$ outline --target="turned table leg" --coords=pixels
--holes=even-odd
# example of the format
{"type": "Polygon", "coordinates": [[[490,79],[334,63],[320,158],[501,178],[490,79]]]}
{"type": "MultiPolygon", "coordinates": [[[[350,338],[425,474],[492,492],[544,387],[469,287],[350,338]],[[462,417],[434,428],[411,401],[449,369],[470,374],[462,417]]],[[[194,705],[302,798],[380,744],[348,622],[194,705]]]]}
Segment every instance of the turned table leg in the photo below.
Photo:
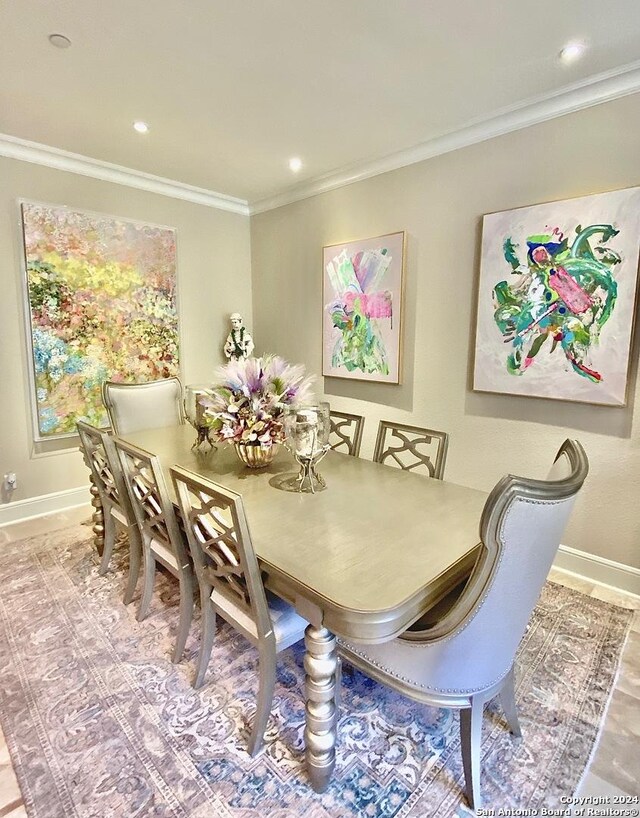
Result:
{"type": "Polygon", "coordinates": [[[93,475],[90,473],[90,484],[91,504],[94,508],[94,512],[92,516],[93,526],[94,542],[99,556],[102,556],[104,549],[104,513],[98,490],[93,479],[93,475]]]}
{"type": "Polygon", "coordinates": [[[335,748],[337,735],[336,678],[338,659],[336,648],[336,638],[327,628],[308,625],[305,634],[306,651],[304,665],[306,673],[305,686],[306,703],[305,752],[307,767],[313,789],[317,792],[323,792],[328,787],[335,764],[335,748]]]}

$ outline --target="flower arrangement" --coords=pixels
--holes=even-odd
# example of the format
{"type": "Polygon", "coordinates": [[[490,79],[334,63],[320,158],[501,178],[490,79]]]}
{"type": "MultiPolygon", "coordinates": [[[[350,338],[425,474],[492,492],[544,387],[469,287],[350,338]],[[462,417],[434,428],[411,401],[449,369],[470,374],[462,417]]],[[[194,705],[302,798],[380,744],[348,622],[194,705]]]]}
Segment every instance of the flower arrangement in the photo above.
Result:
{"type": "Polygon", "coordinates": [[[211,430],[211,436],[215,441],[264,447],[270,447],[284,440],[283,413],[286,407],[308,402],[311,397],[312,376],[305,376],[304,366],[288,364],[282,357],[269,355],[264,357],[233,360],[218,369],[215,375],[220,382],[207,397],[199,398],[204,410],[204,417],[211,430]]]}

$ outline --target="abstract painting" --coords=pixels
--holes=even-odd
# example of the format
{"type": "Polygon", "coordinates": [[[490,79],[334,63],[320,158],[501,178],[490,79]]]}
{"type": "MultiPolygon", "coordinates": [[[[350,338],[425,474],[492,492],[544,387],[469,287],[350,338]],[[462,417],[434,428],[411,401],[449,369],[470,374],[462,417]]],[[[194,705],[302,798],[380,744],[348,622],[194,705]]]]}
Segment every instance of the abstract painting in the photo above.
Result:
{"type": "Polygon", "coordinates": [[[323,255],[323,375],[328,376],[394,383],[400,383],[402,323],[402,298],[404,255],[404,232],[399,232],[379,237],[324,247],[323,255]]]}
{"type": "Polygon", "coordinates": [[[640,187],[489,214],[484,217],[474,372],[474,390],[619,406],[625,405],[637,283],[640,236],[640,187]]]}
{"type": "Polygon", "coordinates": [[[40,440],[74,434],[77,420],[84,420],[98,427],[108,424],[101,398],[102,381],[145,381],[177,375],[179,367],[176,292],[176,235],[172,228],[148,225],[115,217],[74,210],[65,207],[23,202],[21,206],[25,254],[28,338],[33,365],[32,376],[35,439],[40,440]]]}

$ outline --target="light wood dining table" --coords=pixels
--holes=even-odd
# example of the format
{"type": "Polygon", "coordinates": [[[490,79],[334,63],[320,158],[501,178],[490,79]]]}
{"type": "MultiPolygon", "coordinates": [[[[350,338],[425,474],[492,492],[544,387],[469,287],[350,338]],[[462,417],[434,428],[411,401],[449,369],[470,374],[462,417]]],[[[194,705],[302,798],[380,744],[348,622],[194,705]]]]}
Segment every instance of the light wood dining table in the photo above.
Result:
{"type": "Polygon", "coordinates": [[[478,553],[480,519],[487,493],[331,451],[318,466],[327,488],[314,494],[293,492],[282,488],[298,467],[293,457],[283,446],[270,465],[257,471],[243,465],[231,445],[220,444],[206,453],[191,449],[196,434],[190,425],[127,433],[123,439],[159,457],[170,491],[174,491],[168,470],[175,463],[242,495],[253,543],[267,588],[286,600],[310,623],[305,633],[306,709],[305,748],[307,767],[313,788],[320,793],[328,787],[334,767],[337,736],[336,681],[338,662],[335,634],[360,642],[377,643],[395,638],[444,597],[469,571],[478,553]]]}

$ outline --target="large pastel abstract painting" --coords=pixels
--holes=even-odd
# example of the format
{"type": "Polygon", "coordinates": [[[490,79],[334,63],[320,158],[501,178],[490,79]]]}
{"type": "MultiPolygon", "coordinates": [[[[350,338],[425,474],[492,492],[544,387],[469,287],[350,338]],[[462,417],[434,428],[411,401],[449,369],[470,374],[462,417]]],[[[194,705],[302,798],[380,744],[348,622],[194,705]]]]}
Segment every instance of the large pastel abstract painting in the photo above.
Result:
{"type": "Polygon", "coordinates": [[[26,267],[28,338],[33,364],[32,377],[35,439],[45,439],[73,434],[78,419],[103,427],[108,421],[101,399],[101,385],[104,380],[143,381],[178,375],[178,326],[176,302],[176,238],[174,229],[144,224],[110,216],[72,210],[65,207],[25,202],[21,205],[26,267]]]}
{"type": "Polygon", "coordinates": [[[491,214],[484,216],[474,375],[474,390],[619,406],[625,405],[636,295],[640,234],[640,187],[611,192],[491,214]]]}
{"type": "Polygon", "coordinates": [[[401,367],[402,308],[404,232],[398,232],[380,237],[325,247],[323,251],[324,302],[323,321],[323,375],[328,376],[394,383],[400,383],[401,367]]]}

